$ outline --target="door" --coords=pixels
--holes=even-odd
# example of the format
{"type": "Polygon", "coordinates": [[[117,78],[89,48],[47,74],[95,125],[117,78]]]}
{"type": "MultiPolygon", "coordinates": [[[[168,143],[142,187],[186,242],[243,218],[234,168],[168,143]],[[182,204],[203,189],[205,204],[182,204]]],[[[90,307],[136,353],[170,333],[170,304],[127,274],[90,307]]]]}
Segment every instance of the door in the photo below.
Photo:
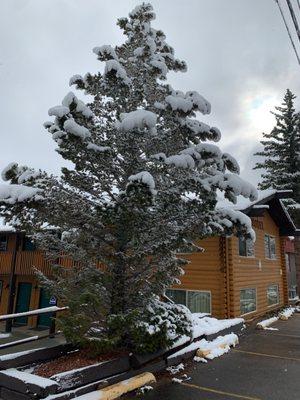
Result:
{"type": "MultiPolygon", "coordinates": [[[[44,288],[41,288],[40,291],[39,308],[44,308],[49,307],[50,297],[44,288]]],[[[42,314],[38,316],[38,321],[37,323],[38,327],[50,327],[51,321],[51,313],[46,313],[48,314],[42,314]]]]}
{"type": "MultiPolygon", "coordinates": [[[[29,311],[31,297],[32,285],[31,283],[26,283],[22,282],[18,284],[18,289],[16,305],[15,310],[16,313],[20,313],[24,312],[29,311]]],[[[26,325],[28,320],[28,317],[19,317],[14,320],[15,323],[22,325],[26,325]]]]}

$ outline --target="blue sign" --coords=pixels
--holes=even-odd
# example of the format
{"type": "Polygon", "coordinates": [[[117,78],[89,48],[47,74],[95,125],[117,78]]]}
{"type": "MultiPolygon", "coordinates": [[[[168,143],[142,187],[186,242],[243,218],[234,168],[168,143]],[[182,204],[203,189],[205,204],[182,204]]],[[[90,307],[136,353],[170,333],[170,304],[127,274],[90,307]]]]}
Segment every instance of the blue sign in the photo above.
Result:
{"type": "Polygon", "coordinates": [[[52,296],[49,301],[49,305],[54,306],[57,304],[57,298],[54,296],[52,296]]]}

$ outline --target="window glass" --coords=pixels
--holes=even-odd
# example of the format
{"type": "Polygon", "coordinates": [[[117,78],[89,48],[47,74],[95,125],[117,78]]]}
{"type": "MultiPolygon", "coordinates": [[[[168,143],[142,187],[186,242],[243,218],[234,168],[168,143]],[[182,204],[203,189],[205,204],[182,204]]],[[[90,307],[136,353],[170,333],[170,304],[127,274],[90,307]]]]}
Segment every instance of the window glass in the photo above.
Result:
{"type": "Polygon", "coordinates": [[[170,289],[166,290],[166,296],[167,296],[177,304],[182,304],[188,307],[192,313],[211,313],[211,296],[210,292],[200,291],[195,291],[175,289],[170,289]]]}
{"type": "Polygon", "coordinates": [[[240,292],[240,309],[241,315],[251,312],[255,311],[256,309],[256,289],[250,288],[252,289],[242,289],[240,292]]]}
{"type": "Polygon", "coordinates": [[[189,291],[187,293],[187,306],[190,310],[191,312],[196,313],[200,312],[203,313],[211,313],[210,296],[210,292],[189,291]]]}
{"type": "Polygon", "coordinates": [[[270,285],[267,289],[267,298],[269,307],[271,305],[278,304],[279,302],[279,289],[278,285],[270,285]]]}
{"type": "Polygon", "coordinates": [[[270,257],[271,259],[275,259],[276,257],[276,252],[275,239],[274,237],[270,237],[270,257]]]}
{"type": "Polygon", "coordinates": [[[265,257],[271,259],[276,259],[276,243],[275,238],[269,235],[265,235],[265,257]]]}
{"type": "Polygon", "coordinates": [[[166,296],[170,298],[173,302],[177,304],[181,304],[186,305],[186,291],[184,290],[176,290],[168,289],[170,290],[166,290],[166,296]]]}
{"type": "Polygon", "coordinates": [[[247,255],[246,246],[246,241],[244,237],[239,237],[239,255],[241,256],[245,256],[247,255]]]}
{"type": "Polygon", "coordinates": [[[0,251],[6,251],[7,249],[7,236],[5,235],[0,235],[0,251]]]}
{"type": "Polygon", "coordinates": [[[245,239],[244,237],[239,237],[239,254],[240,256],[249,257],[253,257],[254,255],[254,244],[253,240],[249,239],[245,239]]]}
{"type": "Polygon", "coordinates": [[[30,238],[26,237],[24,239],[23,246],[23,250],[26,251],[32,251],[36,250],[36,246],[35,246],[34,242],[31,241],[30,238]]]}

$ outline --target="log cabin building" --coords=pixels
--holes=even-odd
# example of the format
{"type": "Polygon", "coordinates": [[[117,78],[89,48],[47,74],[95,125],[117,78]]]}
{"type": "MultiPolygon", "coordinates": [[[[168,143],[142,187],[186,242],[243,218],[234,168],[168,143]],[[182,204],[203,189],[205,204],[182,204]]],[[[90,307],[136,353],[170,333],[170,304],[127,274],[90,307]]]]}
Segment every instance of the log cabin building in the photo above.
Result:
{"type": "MultiPolygon", "coordinates": [[[[166,291],[166,295],[177,303],[185,304],[194,312],[208,313],[219,318],[228,318],[240,316],[250,319],[259,316],[288,304],[289,300],[285,250],[286,237],[300,235],[286,211],[281,200],[289,194],[281,190],[253,204],[242,211],[251,218],[253,227],[256,233],[256,239],[255,243],[243,238],[221,236],[208,238],[198,243],[204,248],[206,252],[185,255],[191,262],[186,267],[185,275],[181,278],[182,284],[166,291]]],[[[33,272],[33,267],[40,269],[47,275],[51,275],[51,267],[43,255],[23,232],[17,232],[6,227],[0,227],[0,314],[6,314],[11,300],[12,309],[17,313],[49,306],[49,297],[45,291],[39,284],[33,272]]],[[[50,325],[50,317],[45,314],[38,317],[18,318],[15,323],[26,324],[33,327],[45,327],[50,325]]],[[[64,264],[72,265],[72,260],[63,260],[64,264]]]]}

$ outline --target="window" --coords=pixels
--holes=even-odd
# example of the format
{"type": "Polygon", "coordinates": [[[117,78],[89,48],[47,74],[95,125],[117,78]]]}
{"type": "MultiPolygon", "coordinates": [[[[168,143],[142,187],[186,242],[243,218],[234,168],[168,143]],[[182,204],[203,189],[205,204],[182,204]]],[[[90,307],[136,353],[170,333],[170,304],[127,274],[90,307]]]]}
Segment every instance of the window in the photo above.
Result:
{"type": "Polygon", "coordinates": [[[269,235],[265,235],[265,257],[271,259],[276,259],[276,252],[275,239],[276,238],[269,235]]]}
{"type": "Polygon", "coordinates": [[[211,313],[211,293],[207,291],[196,291],[176,289],[170,289],[166,291],[166,295],[177,304],[182,304],[188,307],[191,312],[211,313]]]}
{"type": "Polygon", "coordinates": [[[0,299],[1,301],[3,286],[3,281],[0,281],[0,299]]]}
{"type": "Polygon", "coordinates": [[[249,239],[245,239],[244,237],[239,237],[239,254],[240,256],[249,257],[254,257],[254,244],[253,240],[249,239]]]}
{"type": "Polygon", "coordinates": [[[23,251],[32,251],[36,250],[36,246],[35,245],[30,239],[31,238],[25,237],[23,243],[23,251]]]}
{"type": "Polygon", "coordinates": [[[256,290],[255,288],[252,288],[248,289],[242,289],[240,292],[240,309],[241,315],[256,311],[256,290]]]}
{"type": "Polygon", "coordinates": [[[7,249],[7,236],[5,235],[0,235],[0,251],[6,251],[7,249]]]}
{"type": "Polygon", "coordinates": [[[267,294],[268,306],[271,306],[279,303],[279,287],[276,283],[276,285],[270,285],[267,289],[267,294]]]}

